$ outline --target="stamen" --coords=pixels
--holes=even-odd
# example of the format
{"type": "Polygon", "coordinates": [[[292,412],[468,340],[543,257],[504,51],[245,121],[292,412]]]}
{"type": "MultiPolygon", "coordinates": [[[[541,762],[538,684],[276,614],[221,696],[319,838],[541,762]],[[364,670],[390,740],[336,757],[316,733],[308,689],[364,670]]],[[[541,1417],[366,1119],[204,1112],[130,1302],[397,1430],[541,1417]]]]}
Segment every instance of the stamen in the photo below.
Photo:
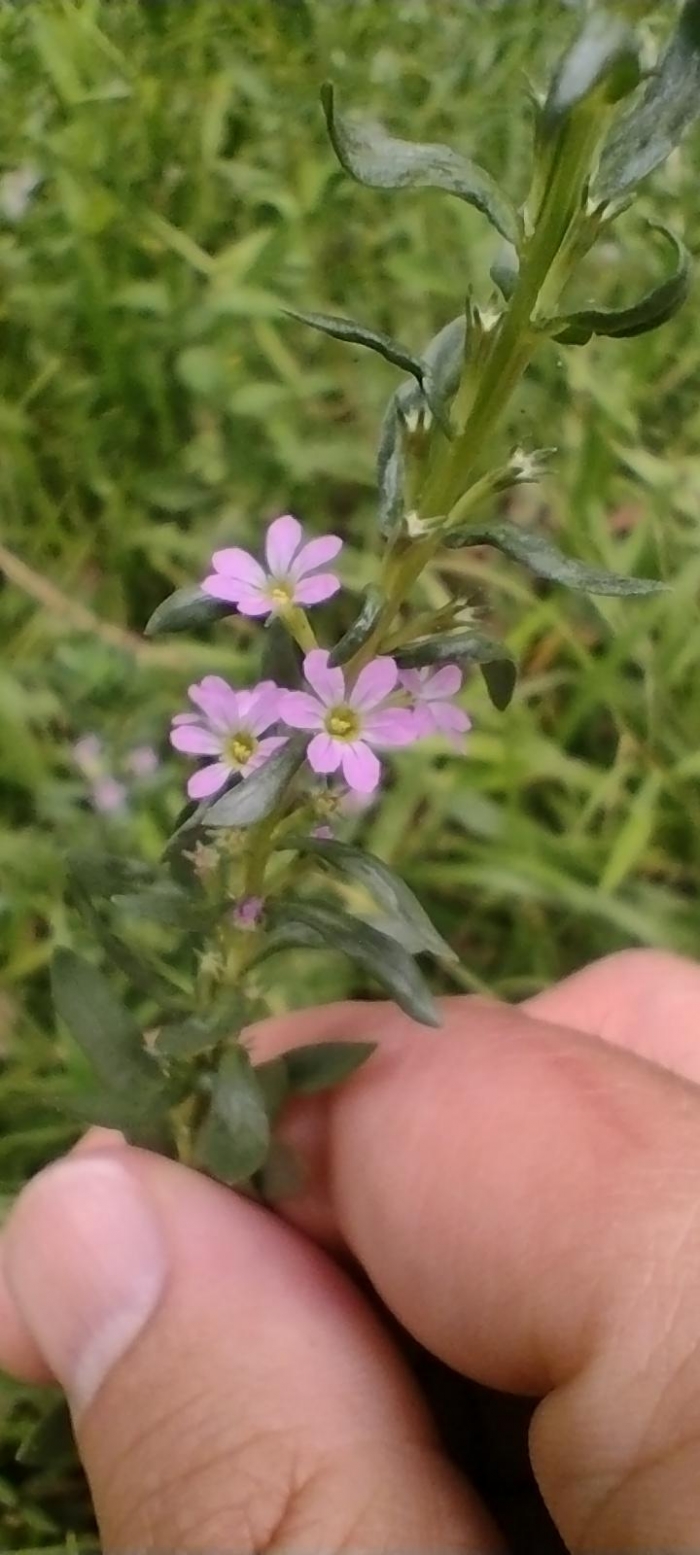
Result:
{"type": "Polygon", "coordinates": [[[339,705],[329,711],[325,721],[325,726],[329,735],[335,739],[351,741],[358,737],[360,730],[360,721],[355,711],[348,705],[339,705]]]}
{"type": "Polygon", "coordinates": [[[258,743],[254,736],[244,731],[239,731],[227,740],[225,750],[225,756],[232,766],[242,767],[247,764],[256,751],[258,743]]]}

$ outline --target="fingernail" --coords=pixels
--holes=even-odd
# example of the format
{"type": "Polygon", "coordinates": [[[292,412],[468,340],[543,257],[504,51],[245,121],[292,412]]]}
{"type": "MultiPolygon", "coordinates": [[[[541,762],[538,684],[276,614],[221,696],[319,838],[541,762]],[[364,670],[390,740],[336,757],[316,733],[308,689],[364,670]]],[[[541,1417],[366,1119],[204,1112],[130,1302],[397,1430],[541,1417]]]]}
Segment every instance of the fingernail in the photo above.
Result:
{"type": "Polygon", "coordinates": [[[92,1126],[76,1143],[70,1152],[72,1156],[93,1151],[102,1151],[122,1148],[126,1146],[126,1139],[124,1134],[118,1130],[101,1126],[92,1126]]]}
{"type": "Polygon", "coordinates": [[[5,1277],[17,1307],[51,1370],[67,1392],[74,1414],[85,1410],[109,1373],[140,1334],[160,1300],[167,1273],[166,1248],[158,1220],[137,1179],[117,1154],[90,1157],[90,1153],[68,1158],[40,1174],[22,1193],[6,1228],[3,1255],[5,1277]]]}

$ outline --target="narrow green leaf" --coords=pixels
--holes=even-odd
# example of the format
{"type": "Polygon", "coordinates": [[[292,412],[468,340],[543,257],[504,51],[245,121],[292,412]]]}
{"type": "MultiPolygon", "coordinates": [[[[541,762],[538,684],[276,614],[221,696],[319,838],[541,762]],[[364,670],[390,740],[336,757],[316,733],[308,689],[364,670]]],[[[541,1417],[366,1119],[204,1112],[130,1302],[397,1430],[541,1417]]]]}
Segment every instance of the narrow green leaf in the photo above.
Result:
{"type": "Polygon", "coordinates": [[[523,529],[513,524],[505,522],[472,528],[449,541],[452,547],[459,546],[489,544],[526,566],[537,576],[585,593],[613,596],[646,596],[665,591],[668,586],[655,580],[631,577],[588,566],[565,555],[548,539],[532,531],[523,529]]]}
{"type": "Polygon", "coordinates": [[[442,145],[416,143],[394,138],[382,126],[368,122],[360,123],[340,116],[336,110],[332,83],[325,83],[321,95],[329,135],[339,161],[346,171],[360,183],[377,189],[426,188],[437,189],[454,195],[479,209],[507,240],[517,245],[520,237],[520,224],[517,211],[488,172],[471,160],[442,145]]]}
{"type": "Polygon", "coordinates": [[[387,539],[394,531],[403,517],[404,507],[405,457],[403,443],[403,426],[398,407],[398,394],[394,394],[388,405],[382,424],[377,455],[377,481],[379,493],[378,524],[381,535],[387,539]]]}
{"type": "Polygon", "coordinates": [[[641,98],[614,127],[604,149],[593,195],[599,201],[617,200],[625,196],[656,168],[665,162],[700,114],[700,0],[686,0],[675,31],[641,98]]]}
{"type": "Polygon", "coordinates": [[[173,633],[197,630],[235,613],[236,606],[210,597],[198,586],[187,586],[176,591],[162,602],[152,614],[144,629],[145,636],[151,638],[168,632],[173,633]]]}
{"type": "Polygon", "coordinates": [[[52,1398],[44,1404],[38,1421],[34,1421],[25,1434],[16,1453],[16,1461],[25,1467],[49,1469],[53,1471],[66,1460],[74,1461],[75,1445],[70,1410],[62,1394],[59,1399],[52,1398]]]}
{"type": "Polygon", "coordinates": [[[544,129],[558,128],[563,119],[595,95],[604,103],[613,103],[634,90],[642,77],[638,43],[634,31],[621,20],[598,13],[592,16],[562,60],[554,76],[543,111],[542,121],[544,129]]]}
{"type": "Polygon", "coordinates": [[[364,593],[363,600],[358,616],[331,652],[330,662],[333,666],[346,664],[368,640],[375,628],[385,603],[385,596],[382,590],[370,585],[364,593]]]}
{"type": "Polygon", "coordinates": [[[232,1038],[240,1033],[248,1018],[248,1005],[244,997],[233,992],[228,994],[205,1014],[194,1014],[182,1020],[169,1022],[158,1029],[154,1044],[155,1052],[164,1058],[184,1061],[192,1059],[210,1050],[223,1038],[232,1038]]]}
{"type": "Polygon", "coordinates": [[[271,1126],[275,1123],[290,1093],[289,1075],[284,1054],[256,1065],[254,1072],[264,1098],[267,1115],[271,1126]]]}
{"type": "Polygon", "coordinates": [[[292,900],[279,907],[272,917],[270,929],[261,953],[261,958],[281,949],[297,945],[309,948],[331,948],[345,954],[379,982],[402,1009],[416,1020],[430,1026],[440,1026],[441,1017],[430,992],[415,961],[399,944],[341,909],[324,904],[292,900]]]}
{"type": "Polygon", "coordinates": [[[653,771],[640,786],[636,794],[630,799],[627,814],[616,835],[599,882],[599,888],[603,893],[611,894],[617,891],[626,879],[635,869],[642,868],[649,851],[657,820],[659,795],[662,789],[662,777],[653,771]]]}
{"type": "Polygon", "coordinates": [[[425,374],[424,363],[406,348],[383,332],[371,330],[352,320],[327,314],[285,308],[284,312],[290,317],[336,339],[365,347],[382,356],[388,362],[413,376],[422,385],[425,374]]]}
{"type": "Polygon", "coordinates": [[[463,313],[451,320],[436,333],[427,346],[423,355],[423,360],[433,386],[443,400],[448,400],[456,391],[460,383],[464,361],[467,341],[467,315],[463,313]]]}
{"type": "Polygon", "coordinates": [[[110,898],[115,908],[128,917],[130,921],[148,921],[164,926],[187,930],[203,929],[213,916],[213,910],[210,904],[205,905],[193,899],[192,895],[173,882],[165,880],[139,892],[117,893],[110,898]]]}
{"type": "MultiPolygon", "coordinates": [[[[454,434],[450,417],[450,404],[460,383],[465,359],[467,320],[462,314],[444,326],[430,342],[423,358],[425,370],[422,391],[427,404],[444,435],[451,440],[454,434]]],[[[398,406],[405,416],[410,407],[401,398],[398,406]]]]}
{"type": "Polygon", "coordinates": [[[422,387],[416,383],[404,383],[392,395],[383,418],[377,456],[377,480],[379,491],[379,507],[378,518],[380,533],[387,538],[399,525],[405,511],[404,492],[406,458],[405,445],[406,428],[423,416],[428,406],[446,436],[451,436],[449,417],[450,403],[460,384],[465,356],[467,319],[463,314],[450,321],[430,341],[422,356],[423,376],[422,387]]]}
{"type": "Polygon", "coordinates": [[[271,679],[278,685],[290,689],[296,689],[302,684],[303,678],[300,653],[295,643],[281,621],[272,614],[266,624],[262,660],[262,680],[271,679]]]}
{"type": "Polygon", "coordinates": [[[305,741],[294,738],[271,756],[265,764],[207,808],[202,810],[201,818],[205,827],[213,829],[224,827],[246,828],[258,823],[270,813],[301,764],[305,747],[305,741]]]}
{"type": "Polygon", "coordinates": [[[293,1094],[311,1096],[332,1088],[351,1077],[371,1056],[376,1050],[377,1044],[373,1042],[340,1041],[306,1045],[287,1051],[284,1055],[290,1089],[293,1094]]]}
{"type": "Polygon", "coordinates": [[[134,1145],[168,1154],[172,1153],[174,1139],[168,1111],[178,1099],[164,1079],[152,1080],[149,1075],[149,1083],[130,1086],[128,1090],[90,1090],[71,1097],[61,1099],[60,1107],[63,1112],[85,1126],[98,1126],[119,1130],[134,1145]]]}
{"type": "Polygon", "coordinates": [[[500,250],[490,269],[490,277],[506,302],[510,301],[517,284],[519,273],[519,264],[517,252],[512,244],[504,244],[500,250]]]}
{"type": "Polygon", "coordinates": [[[364,888],[378,905],[391,915],[401,920],[408,936],[402,943],[415,954],[426,951],[453,963],[459,959],[436,929],[422,906],[408,886],[385,862],[361,849],[337,840],[311,837],[301,837],[289,843],[299,852],[315,856],[364,888]]]}
{"type": "Polygon", "coordinates": [[[56,1011],[106,1087],[125,1092],[131,1086],[156,1086],[158,1082],[157,1070],[145,1052],[140,1031],[133,1017],[115,997],[108,982],[94,966],[69,950],[60,948],[54,955],[51,969],[52,989],[56,1011]]]}
{"type": "Polygon", "coordinates": [[[73,899],[74,904],[113,967],[119,969],[127,978],[132,986],[159,1002],[168,1001],[172,995],[172,984],[143,956],[116,934],[102,912],[97,909],[92,900],[85,892],[76,888],[73,899]]]}
{"type": "Polygon", "coordinates": [[[104,854],[76,851],[68,854],[67,869],[69,882],[90,897],[110,897],[115,890],[132,888],[152,883],[154,876],[153,868],[141,860],[114,854],[104,854]]]}
{"type": "Polygon", "coordinates": [[[255,1176],[254,1183],[263,1201],[272,1205],[298,1196],[304,1189],[308,1176],[305,1163],[294,1149],[283,1140],[273,1138],[264,1166],[255,1176]]]}
{"type": "Polygon", "coordinates": [[[262,1168],[266,1158],[270,1141],[270,1130],[264,1095],[248,1055],[242,1047],[236,1046],[224,1055],[215,1080],[208,1113],[197,1134],[195,1145],[196,1162],[217,1179],[230,1185],[246,1181],[262,1168]]]}
{"type": "Polygon", "coordinates": [[[478,665],[483,676],[492,702],[499,711],[505,710],[511,702],[517,680],[517,666],[510,652],[504,645],[468,628],[423,638],[394,651],[394,656],[402,668],[418,668],[430,665],[455,662],[463,666],[478,665]]]}
{"type": "Polygon", "coordinates": [[[585,345],[594,335],[612,338],[630,338],[650,332],[666,323],[677,313],[688,297],[691,277],[690,256],[684,244],[666,228],[658,226],[654,229],[660,231],[673,246],[676,256],[676,267],[672,275],[648,292],[638,303],[623,309],[592,309],[579,311],[561,319],[554,338],[562,344],[585,345]]]}

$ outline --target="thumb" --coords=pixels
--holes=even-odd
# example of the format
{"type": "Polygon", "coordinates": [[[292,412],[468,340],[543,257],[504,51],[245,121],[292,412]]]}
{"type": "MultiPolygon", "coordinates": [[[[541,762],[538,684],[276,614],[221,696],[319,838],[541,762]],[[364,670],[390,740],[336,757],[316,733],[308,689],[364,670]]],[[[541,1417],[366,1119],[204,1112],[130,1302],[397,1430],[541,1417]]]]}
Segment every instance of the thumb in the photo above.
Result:
{"type": "Polygon", "coordinates": [[[393,1348],[357,1291],[325,1255],[259,1207],[170,1162],[124,1147],[70,1158],[44,1171],[21,1195],[4,1235],[4,1279],[23,1322],[70,1401],[80,1453],[91,1485],[104,1546],[111,1552],[241,1552],[286,1548],[341,1549],[350,1538],[360,1548],[428,1547],[437,1532],[437,1548],[489,1551],[498,1548],[485,1517],[439,1452],[421,1401],[393,1348]]]}

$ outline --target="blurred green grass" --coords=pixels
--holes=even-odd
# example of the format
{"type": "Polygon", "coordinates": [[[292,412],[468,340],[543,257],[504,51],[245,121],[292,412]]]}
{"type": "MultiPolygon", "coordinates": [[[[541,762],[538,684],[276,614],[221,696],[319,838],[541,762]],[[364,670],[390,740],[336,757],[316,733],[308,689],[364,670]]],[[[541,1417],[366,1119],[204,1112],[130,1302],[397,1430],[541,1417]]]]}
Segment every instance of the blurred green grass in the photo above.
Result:
{"type": "MultiPolygon", "coordinates": [[[[538,83],[573,21],[564,7],[446,0],[410,0],[379,7],[370,0],[200,0],[188,6],[113,0],[36,0],[29,6],[0,3],[0,568],[0,1018],[0,1184],[7,1195],[74,1136],[52,1106],[62,1070],[73,1061],[53,1027],[46,980],[52,945],[72,933],[62,900],[66,851],[128,840],[153,857],[181,800],[182,770],[167,756],[162,733],[191,676],[214,663],[243,681],[257,663],[258,639],[242,621],[215,640],[144,645],[138,637],[151,610],[170,589],[198,577],[214,545],[232,537],[253,543],[267,517],[292,509],[312,528],[340,527],[348,542],[347,583],[359,589],[372,575],[374,449],[379,417],[396,379],[384,364],[280,320],[281,303],[346,312],[419,346],[458,309],[468,286],[488,303],[492,235],[474,212],[447,198],[369,193],[344,178],[327,147],[317,100],[320,81],[332,74],[344,102],[383,116],[398,132],[472,149],[517,196],[524,192],[530,143],[526,74],[538,83]],[[96,730],[117,767],[135,745],[155,742],[165,761],[157,778],[134,789],[128,814],[111,820],[91,814],[70,750],[75,739],[96,730]]],[[[518,514],[550,527],[565,549],[609,566],[664,576],[672,592],[652,601],[589,601],[539,586],[489,553],[466,552],[424,584],[434,602],[456,585],[508,639],[523,665],[518,697],[507,715],[494,714],[476,680],[469,690],[475,728],[468,760],[407,753],[380,808],[363,823],[366,844],[398,865],[464,961],[450,986],[520,998],[589,959],[626,945],[656,945],[696,954],[700,811],[700,633],[696,624],[700,565],[700,333],[697,288],[682,315],[654,337],[541,356],[509,417],[509,440],[559,447],[553,473],[543,489],[518,497],[518,514]]],[[[90,1528],[73,1469],[17,1470],[12,1455],[32,1397],[8,1387],[0,1443],[0,1523],[7,1549],[60,1546],[67,1528],[90,1528]]],[[[589,269],[590,295],[609,303],[641,282],[655,261],[644,218],[667,219],[698,252],[697,136],[649,187],[635,215],[589,269]]],[[[290,956],[278,962],[277,1008],[363,990],[343,963],[290,956]]]]}

